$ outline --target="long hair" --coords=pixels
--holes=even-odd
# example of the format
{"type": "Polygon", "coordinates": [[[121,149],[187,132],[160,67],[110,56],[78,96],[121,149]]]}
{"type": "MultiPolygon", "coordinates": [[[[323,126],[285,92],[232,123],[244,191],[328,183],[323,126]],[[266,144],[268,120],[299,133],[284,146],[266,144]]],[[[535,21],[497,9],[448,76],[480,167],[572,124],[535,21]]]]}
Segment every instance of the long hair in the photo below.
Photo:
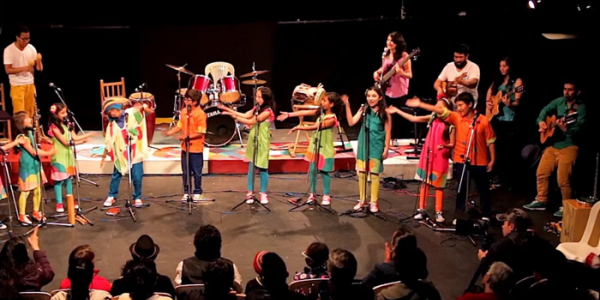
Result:
{"type": "Polygon", "coordinates": [[[131,264],[127,263],[129,269],[125,271],[124,277],[125,281],[129,283],[129,288],[131,291],[130,296],[132,300],[146,300],[154,294],[156,282],[158,277],[155,262],[148,259],[142,259],[137,261],[132,261],[131,264]]]}
{"type": "Polygon", "coordinates": [[[49,130],[51,125],[54,125],[60,130],[61,134],[65,134],[64,133],[62,125],[64,121],[60,119],[58,115],[60,111],[67,107],[62,103],[55,103],[51,106],[50,111],[50,113],[48,125],[49,130]]]}
{"type": "Polygon", "coordinates": [[[376,86],[372,86],[366,91],[365,95],[365,97],[369,90],[370,91],[375,91],[377,94],[381,99],[378,103],[377,106],[378,109],[377,114],[378,116],[384,124],[388,121],[388,117],[386,111],[386,107],[387,107],[384,94],[382,90],[376,86]]]}
{"type": "Polygon", "coordinates": [[[394,54],[393,52],[393,61],[395,62],[399,60],[402,56],[403,52],[405,52],[407,48],[407,46],[404,38],[402,34],[396,31],[389,34],[391,38],[393,43],[396,44],[396,50],[394,54]]]}
{"type": "Polygon", "coordinates": [[[29,257],[26,244],[24,240],[20,238],[14,237],[7,241],[0,252],[0,289],[7,289],[3,292],[11,293],[18,292],[20,288],[22,280],[28,267],[34,263],[29,257]]]}
{"type": "Polygon", "coordinates": [[[271,108],[274,114],[275,112],[275,103],[273,91],[268,87],[259,87],[257,90],[257,94],[259,90],[260,92],[264,102],[260,109],[259,113],[261,113],[266,109],[271,108]]]}
{"type": "Polygon", "coordinates": [[[327,92],[326,95],[329,100],[333,105],[333,107],[332,112],[338,117],[340,116],[342,109],[343,102],[341,100],[341,96],[339,93],[335,92],[327,92]]]}
{"type": "MultiPolygon", "coordinates": [[[[517,68],[510,57],[506,56],[500,60],[500,62],[504,61],[509,68],[508,71],[507,75],[509,79],[508,80],[508,84],[510,85],[514,85],[514,83],[518,77],[516,76],[517,72],[517,68]]],[[[492,89],[492,94],[495,95],[498,91],[499,86],[504,82],[505,78],[502,74],[498,71],[497,75],[492,83],[491,91],[492,89]]]]}
{"type": "MultiPolygon", "coordinates": [[[[446,123],[446,125],[442,134],[442,137],[444,141],[449,142],[450,140],[450,128],[451,128],[450,124],[446,123]]],[[[449,100],[444,98],[437,101],[442,101],[447,109],[451,111],[453,110],[453,107],[449,100]]]]}
{"type": "Polygon", "coordinates": [[[16,112],[13,116],[13,119],[16,129],[17,132],[21,134],[26,134],[26,128],[25,130],[24,120],[29,117],[28,113],[25,111],[18,111],[20,112],[16,112]]]}
{"type": "Polygon", "coordinates": [[[95,255],[89,245],[82,245],[75,248],[71,253],[69,257],[68,273],[68,277],[71,281],[71,300],[87,300],[89,297],[89,287],[93,279],[94,273],[94,261],[95,255]]]}

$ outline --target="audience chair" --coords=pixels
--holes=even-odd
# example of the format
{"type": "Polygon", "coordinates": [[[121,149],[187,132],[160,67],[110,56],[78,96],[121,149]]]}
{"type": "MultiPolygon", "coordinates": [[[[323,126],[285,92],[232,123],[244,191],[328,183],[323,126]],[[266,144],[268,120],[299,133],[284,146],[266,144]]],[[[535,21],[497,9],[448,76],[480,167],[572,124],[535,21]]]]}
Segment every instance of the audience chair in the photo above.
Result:
{"type": "Polygon", "coordinates": [[[391,282],[379,285],[374,287],[373,289],[375,296],[383,290],[389,287],[398,285],[402,283],[401,281],[394,281],[396,282],[391,282]]]}
{"type": "Polygon", "coordinates": [[[203,300],[204,298],[204,284],[189,284],[185,285],[181,285],[176,287],[175,289],[176,295],[176,299],[181,300],[203,300]]]}
{"type": "Polygon", "coordinates": [[[582,237],[579,242],[565,242],[558,245],[556,249],[563,253],[567,259],[574,260],[584,263],[587,257],[590,253],[600,254],[600,239],[598,234],[593,234],[595,230],[600,230],[600,226],[596,226],[597,221],[600,213],[600,202],[596,202],[592,208],[582,237]],[[596,239],[591,237],[596,236],[596,239]]]}
{"type": "Polygon", "coordinates": [[[47,300],[51,299],[52,295],[50,293],[44,292],[32,291],[30,292],[20,292],[19,295],[21,300],[47,300]]]}
{"type": "Polygon", "coordinates": [[[304,295],[308,295],[317,292],[320,284],[323,282],[327,282],[330,280],[328,279],[324,279],[320,278],[318,279],[308,279],[304,280],[294,281],[289,284],[289,289],[294,292],[300,293],[304,295]]]}
{"type": "Polygon", "coordinates": [[[11,114],[6,111],[5,92],[3,83],[0,83],[0,122],[5,123],[0,132],[0,142],[6,141],[7,142],[12,140],[12,131],[11,127],[12,119],[11,114]]]}
{"type": "Polygon", "coordinates": [[[532,275],[517,281],[511,289],[510,292],[511,299],[525,299],[529,292],[530,287],[538,280],[535,277],[535,275],[532,275]]]}

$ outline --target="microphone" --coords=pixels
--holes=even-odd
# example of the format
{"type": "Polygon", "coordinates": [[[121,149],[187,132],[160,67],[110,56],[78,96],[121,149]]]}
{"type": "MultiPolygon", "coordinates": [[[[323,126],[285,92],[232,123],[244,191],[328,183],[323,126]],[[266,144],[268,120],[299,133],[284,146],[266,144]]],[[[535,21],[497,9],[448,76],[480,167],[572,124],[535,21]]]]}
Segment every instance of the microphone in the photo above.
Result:
{"type": "Polygon", "coordinates": [[[260,105],[258,104],[256,104],[255,109],[255,115],[256,117],[259,113],[260,109],[260,105]]]}
{"type": "Polygon", "coordinates": [[[477,122],[477,120],[480,114],[478,113],[476,113],[474,118],[473,121],[473,122],[470,127],[472,128],[475,127],[475,126],[477,122]]]}
{"type": "Polygon", "coordinates": [[[191,105],[188,105],[187,108],[187,113],[189,114],[191,111],[192,110],[191,105]]]}
{"type": "Polygon", "coordinates": [[[24,129],[28,131],[33,131],[34,130],[33,127],[25,127],[24,129]]]}
{"type": "Polygon", "coordinates": [[[61,91],[61,89],[55,85],[53,84],[55,83],[51,82],[50,81],[49,86],[57,90],[61,91]]]}

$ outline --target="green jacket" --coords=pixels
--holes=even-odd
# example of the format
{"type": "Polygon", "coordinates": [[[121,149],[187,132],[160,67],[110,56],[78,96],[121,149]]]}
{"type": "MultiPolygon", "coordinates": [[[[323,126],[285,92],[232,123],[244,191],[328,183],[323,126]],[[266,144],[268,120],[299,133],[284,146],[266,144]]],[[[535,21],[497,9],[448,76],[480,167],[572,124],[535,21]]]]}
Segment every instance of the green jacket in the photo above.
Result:
{"type": "MultiPolygon", "coordinates": [[[[575,100],[571,107],[577,111],[577,121],[567,125],[567,130],[563,133],[561,129],[557,128],[555,129],[556,140],[552,146],[557,149],[562,149],[571,146],[576,145],[574,139],[581,129],[586,117],[586,105],[580,100],[575,100]]],[[[565,97],[559,97],[551,102],[542,109],[536,123],[545,122],[546,117],[551,115],[556,114],[557,118],[560,118],[566,115],[570,108],[565,97]]]]}

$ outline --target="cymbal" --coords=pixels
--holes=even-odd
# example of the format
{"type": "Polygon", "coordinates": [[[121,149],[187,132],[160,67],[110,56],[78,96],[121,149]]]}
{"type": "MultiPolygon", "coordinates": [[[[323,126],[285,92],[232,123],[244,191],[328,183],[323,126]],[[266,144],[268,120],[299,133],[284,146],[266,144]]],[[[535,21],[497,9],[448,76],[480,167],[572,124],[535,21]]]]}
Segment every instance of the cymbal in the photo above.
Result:
{"type": "Polygon", "coordinates": [[[250,85],[261,85],[267,83],[265,82],[267,81],[258,79],[256,80],[248,80],[242,81],[243,84],[250,85]]]}
{"type": "Polygon", "coordinates": [[[167,64],[166,65],[166,66],[175,70],[178,71],[191,75],[195,75],[196,74],[182,67],[178,67],[173,65],[167,64]]]}
{"type": "Polygon", "coordinates": [[[267,70],[262,70],[260,71],[255,71],[241,75],[240,78],[251,77],[255,75],[259,75],[264,74],[271,71],[267,70]]]}

